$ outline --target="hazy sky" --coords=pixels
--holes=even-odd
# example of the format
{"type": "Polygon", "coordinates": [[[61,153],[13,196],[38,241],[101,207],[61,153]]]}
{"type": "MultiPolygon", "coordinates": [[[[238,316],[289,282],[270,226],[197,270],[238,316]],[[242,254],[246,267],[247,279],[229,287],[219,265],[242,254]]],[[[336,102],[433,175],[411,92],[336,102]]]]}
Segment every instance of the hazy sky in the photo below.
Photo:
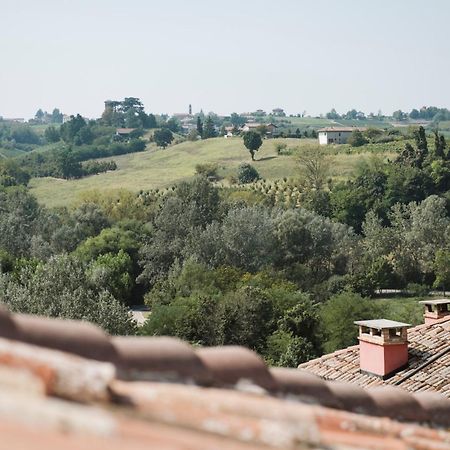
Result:
{"type": "Polygon", "coordinates": [[[148,112],[163,113],[184,112],[192,102],[194,111],[239,112],[280,107],[291,113],[306,111],[311,115],[329,111],[333,106],[342,113],[354,107],[368,112],[381,110],[388,113],[398,108],[405,110],[424,105],[450,107],[450,0],[270,0],[158,0],[0,0],[0,116],[31,118],[38,108],[50,111],[56,107],[69,114],[80,113],[89,117],[100,116],[104,99],[121,99],[126,96],[141,97],[148,112]]]}

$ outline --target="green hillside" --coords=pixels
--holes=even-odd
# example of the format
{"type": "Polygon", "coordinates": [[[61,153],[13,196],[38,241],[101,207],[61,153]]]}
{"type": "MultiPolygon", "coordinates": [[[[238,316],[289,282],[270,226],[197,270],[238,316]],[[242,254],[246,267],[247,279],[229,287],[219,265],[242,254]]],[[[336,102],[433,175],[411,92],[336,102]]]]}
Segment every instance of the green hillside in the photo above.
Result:
{"type": "MultiPolygon", "coordinates": [[[[241,138],[217,138],[194,142],[186,142],[161,150],[151,144],[145,152],[112,157],[119,167],[116,171],[99,174],[75,180],[67,180],[52,178],[34,178],[29,185],[39,201],[49,206],[69,205],[77,199],[82,192],[90,190],[112,190],[122,188],[135,191],[166,187],[182,180],[188,179],[195,175],[195,166],[200,163],[213,162],[219,164],[219,174],[224,177],[229,174],[235,174],[238,166],[243,162],[250,162],[250,156],[243,144],[241,138]]],[[[274,140],[265,140],[262,147],[257,154],[257,160],[253,163],[264,179],[279,179],[285,177],[295,177],[298,172],[294,156],[278,156],[275,149],[276,144],[285,143],[290,147],[300,147],[317,142],[316,140],[278,139],[274,140]]],[[[371,150],[348,153],[349,146],[330,147],[330,154],[333,160],[331,176],[340,178],[350,176],[357,162],[371,155],[371,150]]]]}

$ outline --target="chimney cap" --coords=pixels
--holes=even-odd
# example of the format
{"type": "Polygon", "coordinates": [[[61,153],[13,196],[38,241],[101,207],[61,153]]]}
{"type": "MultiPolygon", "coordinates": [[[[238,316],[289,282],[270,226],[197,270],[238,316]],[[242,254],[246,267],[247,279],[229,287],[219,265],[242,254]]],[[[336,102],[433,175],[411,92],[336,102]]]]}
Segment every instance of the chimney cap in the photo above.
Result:
{"type": "Polygon", "coordinates": [[[450,304],[450,299],[444,298],[440,299],[432,299],[420,301],[418,302],[419,304],[430,305],[437,305],[446,304],[450,304]]]}
{"type": "Polygon", "coordinates": [[[353,323],[359,326],[362,326],[379,330],[386,329],[391,329],[409,327],[412,325],[405,323],[384,319],[376,319],[374,320],[370,320],[356,321],[353,323]]]}

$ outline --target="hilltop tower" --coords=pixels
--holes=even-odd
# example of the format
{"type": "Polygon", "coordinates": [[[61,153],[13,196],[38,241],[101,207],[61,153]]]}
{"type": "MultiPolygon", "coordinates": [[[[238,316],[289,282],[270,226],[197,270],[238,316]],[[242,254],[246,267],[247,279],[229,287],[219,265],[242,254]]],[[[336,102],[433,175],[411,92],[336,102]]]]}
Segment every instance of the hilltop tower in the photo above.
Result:
{"type": "Polygon", "coordinates": [[[192,115],[192,106],[193,105],[189,104],[189,115],[192,115]]]}

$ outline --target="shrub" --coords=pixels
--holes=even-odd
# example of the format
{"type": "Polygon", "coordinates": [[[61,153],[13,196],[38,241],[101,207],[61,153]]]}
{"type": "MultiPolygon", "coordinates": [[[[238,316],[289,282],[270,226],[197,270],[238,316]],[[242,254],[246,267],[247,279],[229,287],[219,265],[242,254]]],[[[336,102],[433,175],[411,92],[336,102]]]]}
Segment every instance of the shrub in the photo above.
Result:
{"type": "Polygon", "coordinates": [[[285,143],[278,143],[275,145],[275,149],[278,155],[283,155],[287,148],[287,144],[285,143]]]}
{"type": "Polygon", "coordinates": [[[415,297],[423,297],[429,295],[429,290],[431,289],[427,286],[422,284],[414,283],[409,283],[407,286],[407,292],[411,295],[415,297]]]}
{"type": "Polygon", "coordinates": [[[261,178],[257,170],[251,165],[247,163],[244,163],[239,166],[238,171],[238,179],[239,183],[244,184],[250,183],[258,180],[261,178]]]}
{"type": "Polygon", "coordinates": [[[367,140],[360,131],[356,129],[352,133],[348,139],[348,144],[352,147],[358,147],[367,144],[367,140]]]}
{"type": "Polygon", "coordinates": [[[216,163],[205,163],[201,164],[201,163],[195,166],[196,173],[207,177],[212,177],[217,178],[217,174],[218,166],[216,163]]]}

